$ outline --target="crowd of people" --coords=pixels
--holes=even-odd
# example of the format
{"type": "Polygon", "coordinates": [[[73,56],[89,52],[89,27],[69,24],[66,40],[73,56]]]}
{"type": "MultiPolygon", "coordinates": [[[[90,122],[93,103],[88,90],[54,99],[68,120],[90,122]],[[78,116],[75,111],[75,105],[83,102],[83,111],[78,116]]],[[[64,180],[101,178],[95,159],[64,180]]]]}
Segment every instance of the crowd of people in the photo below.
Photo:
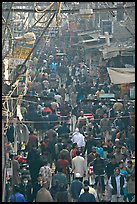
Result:
{"type": "Polygon", "coordinates": [[[119,86],[111,84],[109,77],[107,81],[100,85],[100,79],[98,76],[94,82],[91,70],[87,64],[77,56],[71,63],[66,56],[61,58],[50,55],[48,59],[45,59],[43,66],[38,69],[36,74],[30,68],[30,79],[26,96],[29,100],[23,100],[21,104],[21,112],[24,120],[17,119],[16,126],[10,123],[7,133],[7,138],[8,142],[6,145],[7,154],[13,163],[13,176],[12,181],[13,191],[10,197],[10,202],[103,202],[131,202],[135,197],[135,146],[134,101],[118,99],[121,90],[119,86]],[[17,159],[17,155],[21,155],[23,151],[26,159],[26,165],[28,165],[28,169],[27,173],[21,174],[21,160],[17,159]],[[99,98],[99,93],[114,93],[116,98],[112,100],[109,99],[105,100],[99,98]],[[17,151],[15,151],[15,142],[17,142],[17,151]],[[85,115],[90,113],[90,118],[85,115]]]}

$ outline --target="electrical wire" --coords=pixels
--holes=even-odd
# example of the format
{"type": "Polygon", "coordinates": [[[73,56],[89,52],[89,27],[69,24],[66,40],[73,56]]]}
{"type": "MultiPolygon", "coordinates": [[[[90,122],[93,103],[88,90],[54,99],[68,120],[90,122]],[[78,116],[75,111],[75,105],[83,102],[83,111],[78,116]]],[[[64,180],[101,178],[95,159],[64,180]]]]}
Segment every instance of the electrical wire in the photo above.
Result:
{"type": "MultiPolygon", "coordinates": [[[[46,23],[47,21],[48,20],[40,21],[45,15],[46,14],[47,14],[45,10],[44,15],[41,16],[39,22],[40,23],[46,23]]],[[[35,21],[37,22],[37,20],[35,16],[35,1],[34,3],[34,7],[33,16],[35,21]]],[[[54,1],[53,3],[55,3],[54,1]]],[[[37,11],[37,13],[38,13],[38,12],[37,11]]]]}
{"type": "Polygon", "coordinates": [[[8,14],[7,15],[6,22],[5,22],[4,35],[2,43],[2,50],[4,48],[5,42],[5,34],[8,21],[11,10],[14,2],[11,2],[11,3],[8,14]]]}
{"type": "Polygon", "coordinates": [[[53,7],[53,6],[55,2],[51,2],[51,3],[48,7],[43,10],[39,10],[35,7],[37,6],[35,2],[34,3],[34,7],[36,12],[38,13],[42,13],[48,10],[53,7]]]}

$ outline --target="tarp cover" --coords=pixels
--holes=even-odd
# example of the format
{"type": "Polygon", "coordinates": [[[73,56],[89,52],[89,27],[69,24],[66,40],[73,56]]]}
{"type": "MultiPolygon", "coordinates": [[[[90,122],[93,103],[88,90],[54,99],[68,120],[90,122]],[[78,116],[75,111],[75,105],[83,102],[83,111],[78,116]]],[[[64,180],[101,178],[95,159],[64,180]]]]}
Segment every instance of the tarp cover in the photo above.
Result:
{"type": "Polygon", "coordinates": [[[130,83],[134,83],[135,81],[135,68],[107,68],[111,81],[113,84],[117,84],[130,83]]]}

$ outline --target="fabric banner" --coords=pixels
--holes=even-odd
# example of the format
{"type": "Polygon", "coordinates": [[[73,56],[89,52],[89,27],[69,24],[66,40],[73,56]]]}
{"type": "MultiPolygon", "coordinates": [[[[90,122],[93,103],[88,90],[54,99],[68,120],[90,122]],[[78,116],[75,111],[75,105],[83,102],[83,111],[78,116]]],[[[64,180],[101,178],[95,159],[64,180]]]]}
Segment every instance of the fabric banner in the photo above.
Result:
{"type": "Polygon", "coordinates": [[[107,70],[108,72],[112,83],[115,84],[131,83],[134,83],[135,81],[135,68],[107,68],[107,70]]]}

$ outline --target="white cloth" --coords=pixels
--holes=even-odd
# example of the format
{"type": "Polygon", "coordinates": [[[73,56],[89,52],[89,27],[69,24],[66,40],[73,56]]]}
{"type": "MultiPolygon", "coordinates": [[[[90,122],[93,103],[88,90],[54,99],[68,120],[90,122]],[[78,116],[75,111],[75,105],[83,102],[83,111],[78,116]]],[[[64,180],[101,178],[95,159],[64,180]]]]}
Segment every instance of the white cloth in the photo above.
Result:
{"type": "MultiPolygon", "coordinates": [[[[95,189],[90,186],[89,187],[89,193],[93,194],[95,197],[96,199],[97,197],[97,193],[95,189]]],[[[80,194],[80,196],[83,192],[84,194],[84,189],[82,187],[80,194]]]]}
{"type": "Polygon", "coordinates": [[[80,173],[81,177],[85,176],[83,175],[86,174],[86,168],[87,170],[86,166],[86,162],[84,158],[80,156],[77,156],[73,158],[72,161],[72,171],[74,171],[74,175],[75,177],[76,173],[80,173]]]}
{"type": "Polygon", "coordinates": [[[74,132],[71,140],[73,144],[74,143],[77,143],[78,147],[85,147],[85,139],[83,135],[79,132],[74,132]]]}

